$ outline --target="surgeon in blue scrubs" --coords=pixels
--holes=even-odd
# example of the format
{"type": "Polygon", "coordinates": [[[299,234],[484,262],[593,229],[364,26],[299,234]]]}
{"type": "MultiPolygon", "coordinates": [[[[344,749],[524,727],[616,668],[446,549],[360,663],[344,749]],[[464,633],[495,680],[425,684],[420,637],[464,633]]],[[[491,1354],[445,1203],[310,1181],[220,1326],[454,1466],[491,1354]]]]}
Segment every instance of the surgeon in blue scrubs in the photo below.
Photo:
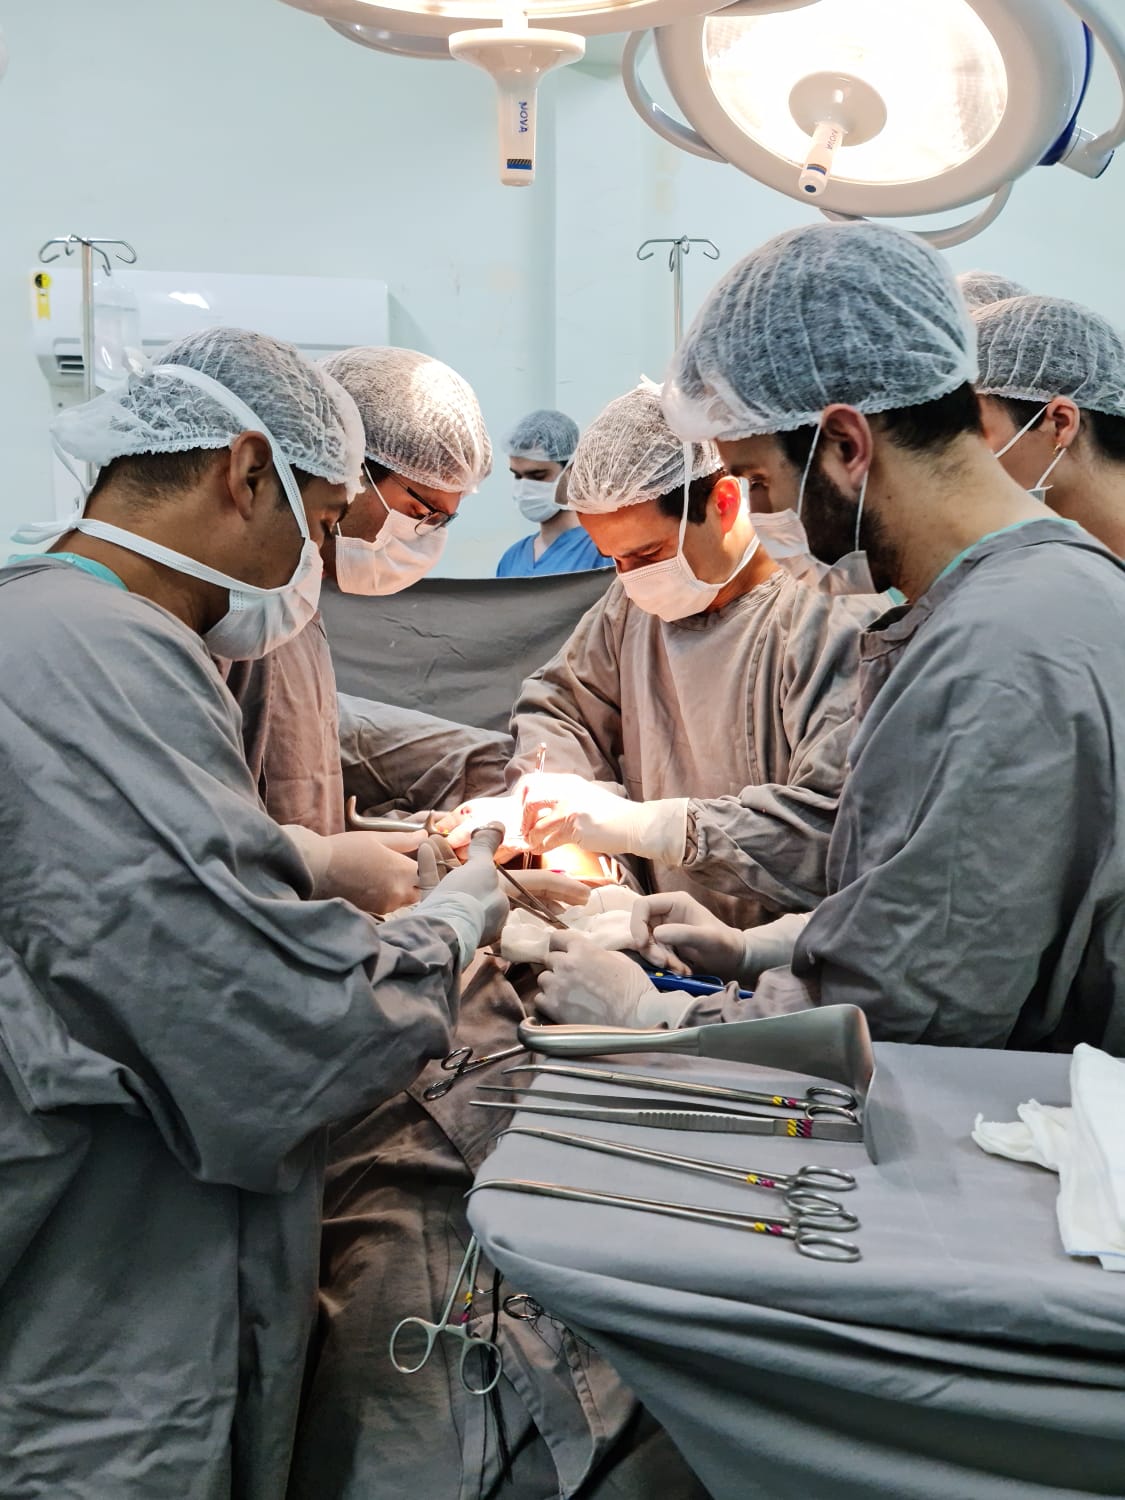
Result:
{"type": "Polygon", "coordinates": [[[536,410],[520,421],[505,444],[514,481],[513,496],[522,516],[539,529],[508,548],[497,565],[497,578],[543,576],[611,567],[612,560],[601,555],[574,513],[565,508],[566,470],[578,444],[579,430],[574,420],[557,410],[536,410]]]}

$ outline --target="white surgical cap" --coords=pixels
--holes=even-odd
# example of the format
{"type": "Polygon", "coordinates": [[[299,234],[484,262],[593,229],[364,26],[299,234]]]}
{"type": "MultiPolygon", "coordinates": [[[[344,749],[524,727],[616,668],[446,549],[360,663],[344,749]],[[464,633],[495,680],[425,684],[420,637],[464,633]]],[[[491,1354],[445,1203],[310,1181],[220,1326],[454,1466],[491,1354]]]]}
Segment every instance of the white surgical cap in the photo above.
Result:
{"type": "Polygon", "coordinates": [[[937,400],[976,376],[973,333],[967,308],[940,254],[920,239],[875,223],[814,224],[779,235],[745,258],[719,282],[674,357],[663,400],[669,423],[683,437],[734,439],[816,426],[825,407],[840,401],[869,415],[937,400]]]}
{"type": "Polygon", "coordinates": [[[971,310],[994,302],[1027,295],[1029,290],[1019,283],[1000,274],[981,270],[972,270],[958,274],[956,279],[963,298],[971,310]]]}
{"type": "Polygon", "coordinates": [[[977,386],[979,393],[1046,403],[1057,396],[1067,396],[1083,409],[1119,416],[1125,414],[1125,343],[1115,328],[1099,314],[1076,303],[1051,297],[1029,295],[995,303],[975,310],[981,370],[977,386]]]}
{"type": "Polygon", "coordinates": [[[685,444],[670,428],[662,412],[660,387],[646,381],[629,393],[612,401],[583,434],[568,472],[567,507],[581,513],[608,513],[682,489],[686,482],[720,471],[723,463],[713,443],[686,444],[691,456],[691,472],[685,476],[685,444]]]}
{"type": "MultiPolygon", "coordinates": [[[[217,327],[195,333],[165,348],[153,364],[176,364],[195,369],[215,379],[245,402],[271,433],[289,464],[332,483],[345,484],[353,495],[358,490],[363,457],[362,429],[357,410],[344,391],[292,346],[263,335],[237,329],[217,327]]],[[[118,457],[225,448],[245,429],[241,422],[202,388],[147,371],[131,377],[125,385],[56,415],[51,428],[61,448],[75,459],[102,467],[118,457]]]]}
{"type": "Polygon", "coordinates": [[[570,417],[558,410],[540,409],[530,413],[517,424],[507,438],[504,449],[509,456],[529,460],[537,460],[565,464],[573,457],[579,440],[579,427],[570,417]]]}
{"type": "Polygon", "coordinates": [[[324,360],[324,368],[342,384],[358,405],[366,436],[367,457],[404,478],[450,493],[472,491],[492,470],[492,448],[474,389],[449,366],[420,352],[394,347],[361,347],[348,350],[324,360]]]}

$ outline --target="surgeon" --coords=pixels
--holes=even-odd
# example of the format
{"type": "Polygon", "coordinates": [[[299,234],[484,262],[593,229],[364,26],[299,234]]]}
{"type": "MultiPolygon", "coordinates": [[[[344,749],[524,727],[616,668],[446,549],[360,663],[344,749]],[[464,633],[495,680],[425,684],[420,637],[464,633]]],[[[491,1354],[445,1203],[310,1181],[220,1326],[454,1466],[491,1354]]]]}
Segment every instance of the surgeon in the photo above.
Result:
{"type": "Polygon", "coordinates": [[[168,1500],[189,1495],[276,1500],[284,1491],[305,1347],[314,1305],[324,1127],[389,1098],[450,1045],[461,968],[505,914],[491,857],[471,859],[412,913],[378,925],[343,902],[311,900],[312,876],[293,844],[263,809],[243,755],[238,710],[211,658],[253,659],[291,639],[318,607],[321,539],[344,515],[363,463],[358,420],[345,397],[288,345],[236,329],[195,333],[122,388],[57,416],[54,437],[67,456],[99,468],[92,493],[67,520],[24,529],[18,540],[52,546],[0,568],[0,818],[4,831],[0,905],[0,1486],[5,1495],[82,1500],[168,1500]]]}
{"type": "Polygon", "coordinates": [[[464,379],[443,362],[409,349],[371,347],[347,350],[325,361],[324,367],[356,401],[365,429],[364,487],[325,550],[326,569],[344,592],[368,595],[394,594],[415,584],[435,567],[445,551],[449,526],[456,520],[460,504],[492,471],[492,448],[476,395],[464,379]]]}
{"type": "Polygon", "coordinates": [[[513,481],[513,497],[522,517],[538,529],[506,550],[497,567],[497,578],[542,576],[612,567],[612,560],[603,558],[565,499],[566,472],[578,443],[579,429],[571,418],[556,410],[535,410],[520,421],[505,442],[513,481]]]}
{"type": "MultiPolygon", "coordinates": [[[[1067,1051],[1083,1040],[1120,1056],[1125,1049],[1125,664],[1125,567],[1092,536],[1048,511],[1003,469],[985,436],[973,383],[978,375],[973,329],[962,297],[938,253],[919,240],[880,225],[813,225],[778,237],[739,263],[715,289],[676,355],[664,400],[670,422],[687,440],[715,439],[728,467],[748,481],[761,544],[811,586],[898,587],[908,602],[872,626],[863,641],[858,727],[829,853],[827,894],[796,938],[790,967],[764,973],[750,1001],[728,991],[718,1011],[729,1018],[844,1002],[862,1006],[876,1038],[909,1042],[1067,1051]]],[[[584,981],[584,955],[560,952],[546,1005],[561,1015],[590,1004],[607,983],[605,965],[584,981]]],[[[689,913],[663,905],[638,916],[655,942],[684,936],[660,928],[692,926],[689,913]]]]}
{"type": "Polygon", "coordinates": [[[1039,496],[1058,515],[1078,523],[1120,557],[1125,557],[1125,340],[1105,318],[1078,303],[1047,297],[1021,296],[975,310],[980,366],[977,384],[985,436],[1008,474],[1021,486],[1039,496]]]}
{"type": "MultiPolygon", "coordinates": [[[[383,780],[416,782],[422,756],[433,766],[437,741],[445,764],[478,761],[489,785],[498,773],[500,753],[485,733],[359,698],[339,702],[325,625],[318,611],[294,638],[262,659],[225,664],[226,679],[242,710],[245,751],[268,810],[298,843],[315,876],[318,896],[340,896],[379,915],[418,900],[417,867],[411,856],[421,836],[345,832],[341,740],[365,788],[371,781],[362,768],[379,761],[383,780]],[[408,766],[408,779],[395,773],[408,766]]],[[[345,350],[324,363],[327,391],[342,395],[351,412],[363,458],[358,495],[323,542],[326,571],[345,591],[364,595],[396,593],[419,580],[437,563],[461,501],[491,470],[491,447],[477,398],[466,381],[441,361],[407,349],[374,347],[345,350]]],[[[436,778],[425,789],[436,796],[436,778]]]]}
{"type": "Polygon", "coordinates": [[[1028,289],[1017,282],[999,273],[980,270],[971,270],[959,274],[956,279],[961,294],[968,307],[973,310],[1001,300],[1028,295],[1028,289]]]}
{"type": "MultiPolygon", "coordinates": [[[[808,911],[825,893],[825,860],[851,737],[860,632],[886,601],[837,599],[800,585],[760,547],[740,483],[728,474],[713,443],[682,443],[662,414],[660,389],[648,382],[611,403],[582,437],[569,477],[569,499],[600,551],[614,559],[618,577],[604,598],[586,614],[556,658],[525,682],[512,716],[517,752],[508,773],[523,804],[523,829],[533,852],[565,846],[640,857],[646,882],[654,890],[687,890],[738,926],[752,926],[783,912],[808,911]],[[542,745],[546,772],[531,775],[542,745]]],[[[455,839],[464,839],[478,814],[470,808],[455,839]]]]}

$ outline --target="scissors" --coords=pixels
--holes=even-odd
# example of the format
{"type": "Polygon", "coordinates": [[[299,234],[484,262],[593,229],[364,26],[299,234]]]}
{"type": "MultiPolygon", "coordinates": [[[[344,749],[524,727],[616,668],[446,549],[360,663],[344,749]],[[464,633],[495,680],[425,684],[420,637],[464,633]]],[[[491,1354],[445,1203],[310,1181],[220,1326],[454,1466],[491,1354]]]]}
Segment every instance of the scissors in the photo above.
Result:
{"type": "Polygon", "coordinates": [[[471,1395],[485,1396],[498,1384],[503,1368],[502,1352],[497,1344],[469,1333],[466,1328],[471,1317],[480,1252],[479,1244],[474,1235],[470,1240],[457,1277],[437,1323],[415,1316],[406,1317],[397,1324],[391,1336],[389,1350],[391,1362],[400,1373],[415,1374],[429,1361],[439,1334],[445,1334],[462,1342],[458,1373],[462,1384],[471,1395]],[[395,1353],[406,1330],[421,1330],[425,1345],[421,1358],[408,1364],[395,1353]],[[480,1355],[484,1384],[473,1384],[466,1362],[476,1350],[480,1355]],[[457,1322],[451,1322],[454,1307],[463,1284],[466,1288],[462,1297],[462,1311],[457,1322]]]}
{"type": "Polygon", "coordinates": [[[473,1058],[473,1049],[469,1046],[463,1046],[454,1050],[443,1059],[440,1066],[449,1076],[430,1085],[423,1091],[423,1099],[430,1102],[443,1098],[461,1078],[499,1061],[526,1054],[528,1048],[518,1045],[507,1049],[480,1057],[473,1058]]]}

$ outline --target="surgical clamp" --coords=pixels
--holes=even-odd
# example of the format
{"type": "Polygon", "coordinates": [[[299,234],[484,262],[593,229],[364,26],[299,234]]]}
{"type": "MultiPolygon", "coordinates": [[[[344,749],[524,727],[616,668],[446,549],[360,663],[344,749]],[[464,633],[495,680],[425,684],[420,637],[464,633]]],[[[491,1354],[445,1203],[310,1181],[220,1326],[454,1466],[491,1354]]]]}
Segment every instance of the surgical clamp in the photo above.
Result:
{"type": "Polygon", "coordinates": [[[806,1111],[839,1108],[853,1113],[859,1104],[856,1095],[849,1090],[827,1086],[811,1086],[800,1096],[789,1096],[713,1085],[701,1082],[662,1077],[658,1075],[574,1067],[555,1063],[525,1065],[504,1069],[505,1075],[526,1072],[629,1086],[648,1092],[659,1092],[698,1096],[702,1098],[806,1111]]]}
{"type": "Polygon", "coordinates": [[[429,1085],[423,1092],[423,1099],[430,1102],[443,1098],[462,1078],[490,1065],[518,1055],[525,1055],[528,1049],[520,1044],[497,1052],[474,1058],[472,1046],[460,1046],[441,1060],[440,1067],[448,1076],[429,1085]]]}
{"type": "Polygon", "coordinates": [[[838,1169],[810,1166],[789,1175],[760,1173],[741,1167],[549,1129],[523,1126],[513,1126],[498,1133],[498,1138],[512,1134],[523,1135],[631,1160],[669,1166],[693,1173],[712,1176],[783,1193],[786,1205],[799,1216],[833,1221],[830,1228],[855,1229],[859,1221],[855,1215],[841,1206],[838,1200],[814,1189],[822,1186],[836,1193],[854,1188],[857,1182],[852,1174],[838,1169]]]}
{"type": "Polygon", "coordinates": [[[479,1244],[474,1235],[470,1240],[456,1280],[437,1322],[414,1316],[403,1318],[393,1330],[389,1345],[390,1358],[395,1368],[403,1374],[414,1374],[428,1362],[439,1335],[444,1334],[460,1341],[462,1346],[459,1362],[459,1374],[462,1385],[472,1395],[485,1396],[496,1386],[502,1373],[502,1352],[496,1343],[469,1333],[466,1327],[471,1317],[480,1252],[479,1244]],[[401,1336],[408,1330],[420,1330],[424,1337],[425,1345],[421,1358],[412,1363],[405,1363],[395,1351],[401,1342],[401,1336]],[[480,1352],[484,1384],[473,1384],[467,1373],[467,1361],[474,1352],[480,1352]],[[453,1309],[463,1284],[465,1286],[460,1317],[457,1323],[452,1323],[453,1309]]]}
{"type": "Polygon", "coordinates": [[[860,1248],[853,1242],[824,1233],[823,1221],[800,1217],[785,1219],[766,1215],[758,1216],[604,1192],[523,1179],[496,1179],[473,1185],[465,1196],[484,1190],[493,1189],[650,1212],[689,1221],[739,1229],[746,1232],[771,1235],[792,1240],[799,1254],[815,1259],[854,1262],[861,1258],[860,1248]]]}

